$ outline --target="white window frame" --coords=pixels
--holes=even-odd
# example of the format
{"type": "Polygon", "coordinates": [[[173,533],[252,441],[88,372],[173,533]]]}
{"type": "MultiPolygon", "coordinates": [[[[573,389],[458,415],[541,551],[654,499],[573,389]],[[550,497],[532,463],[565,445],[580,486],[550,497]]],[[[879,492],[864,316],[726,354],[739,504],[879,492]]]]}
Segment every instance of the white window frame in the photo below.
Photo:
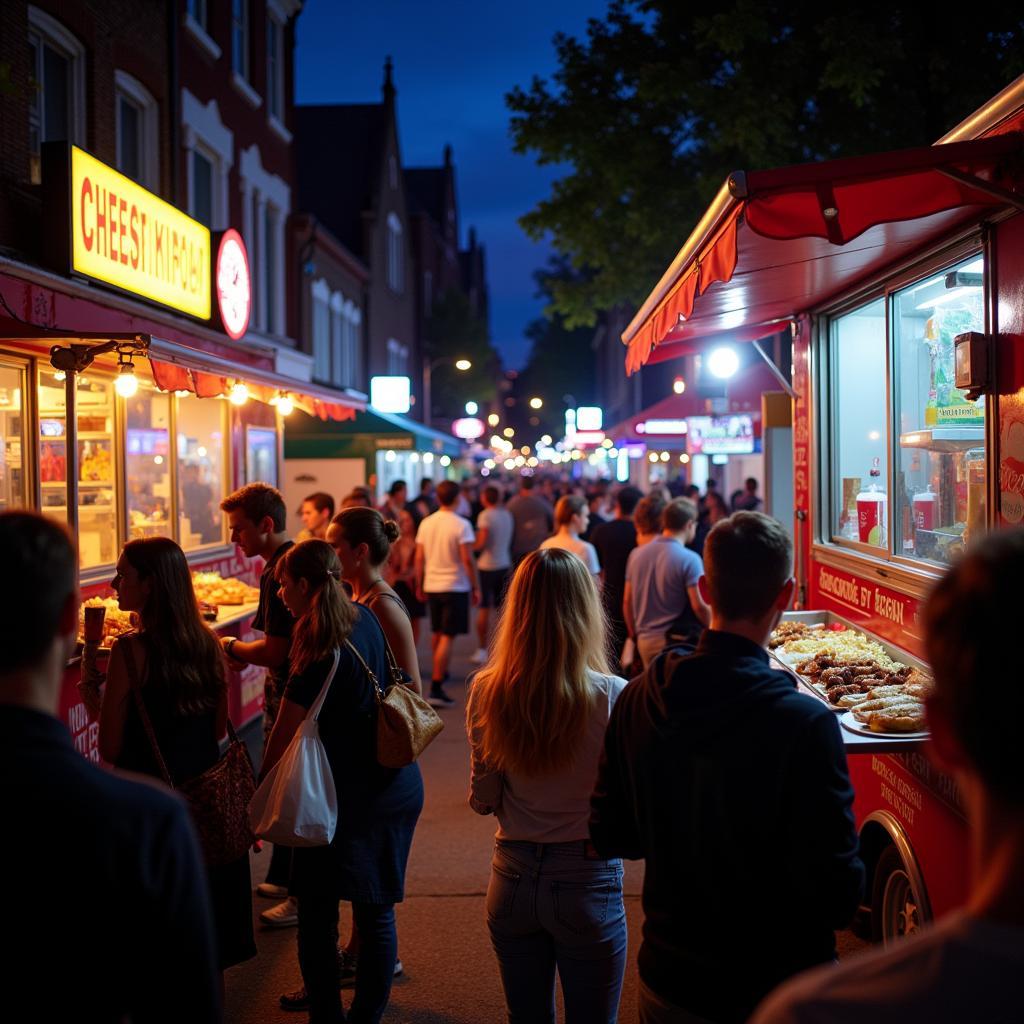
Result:
{"type": "Polygon", "coordinates": [[[214,164],[214,178],[212,192],[212,230],[222,230],[228,227],[229,213],[228,181],[230,170],[234,162],[234,140],[232,131],[222,121],[216,99],[212,99],[204,106],[188,89],[182,89],[182,107],[183,140],[187,155],[187,188],[188,208],[191,214],[194,210],[193,151],[197,149],[214,164]]]}
{"type": "Polygon", "coordinates": [[[330,303],[331,297],[329,285],[322,277],[313,282],[310,289],[310,341],[314,363],[314,378],[325,383],[329,382],[331,377],[330,352],[330,303]]]}
{"type": "Polygon", "coordinates": [[[280,124],[284,119],[284,44],[285,26],[277,13],[268,3],[267,12],[267,34],[266,57],[267,62],[266,77],[266,93],[268,118],[276,119],[280,124]],[[272,48],[276,57],[275,63],[271,64],[272,48]],[[272,47],[271,42],[272,38],[276,45],[272,47]]]}
{"type": "Polygon", "coordinates": [[[331,370],[330,381],[337,386],[341,386],[349,382],[347,380],[344,353],[344,297],[340,291],[332,294],[330,303],[331,313],[330,347],[331,351],[331,370]]]}
{"type": "Polygon", "coordinates": [[[264,274],[254,273],[253,309],[257,313],[253,327],[269,335],[284,335],[287,316],[285,285],[285,230],[290,212],[291,189],[284,180],[264,169],[258,144],[254,144],[240,153],[239,177],[243,198],[243,235],[255,266],[260,268],[268,258],[273,263],[275,287],[274,307],[268,319],[262,294],[264,274]],[[277,217],[273,252],[267,253],[264,226],[264,213],[268,203],[277,217]]]}
{"type": "Polygon", "coordinates": [[[158,125],[159,109],[156,100],[146,87],[132,76],[122,70],[115,69],[115,108],[116,154],[117,166],[121,170],[121,99],[123,98],[136,107],[140,115],[140,184],[152,191],[159,191],[159,134],[158,125]]]}
{"type": "MultiPolygon", "coordinates": [[[[85,144],[86,129],[85,88],[85,45],[60,22],[35,6],[28,5],[28,36],[36,36],[41,45],[48,45],[66,58],[69,64],[69,92],[68,105],[69,142],[81,146],[85,144]]],[[[42,77],[36,78],[41,68],[35,67],[31,71],[33,79],[39,84],[39,139],[42,146],[45,125],[42,77]]],[[[30,176],[36,182],[36,169],[31,166],[32,159],[40,160],[37,166],[41,174],[41,149],[39,154],[30,153],[30,176]]]]}
{"type": "Polygon", "coordinates": [[[222,54],[222,50],[209,34],[209,0],[198,0],[198,4],[203,10],[203,17],[202,22],[197,18],[186,8],[183,20],[183,25],[196,43],[208,56],[213,61],[219,60],[222,54]]]}
{"type": "Polygon", "coordinates": [[[404,236],[402,223],[398,216],[393,211],[388,213],[387,220],[387,282],[392,291],[399,293],[403,292],[404,278],[404,236]]]}

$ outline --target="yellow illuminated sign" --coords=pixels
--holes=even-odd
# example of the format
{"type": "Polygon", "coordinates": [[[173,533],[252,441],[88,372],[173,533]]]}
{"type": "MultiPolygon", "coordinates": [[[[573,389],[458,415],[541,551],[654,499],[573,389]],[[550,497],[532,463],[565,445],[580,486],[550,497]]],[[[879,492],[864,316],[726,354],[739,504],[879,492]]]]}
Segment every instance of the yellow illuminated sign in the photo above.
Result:
{"type": "Polygon", "coordinates": [[[210,232],[205,226],[80,149],[71,146],[72,265],[75,271],[204,320],[211,316],[210,232]]]}

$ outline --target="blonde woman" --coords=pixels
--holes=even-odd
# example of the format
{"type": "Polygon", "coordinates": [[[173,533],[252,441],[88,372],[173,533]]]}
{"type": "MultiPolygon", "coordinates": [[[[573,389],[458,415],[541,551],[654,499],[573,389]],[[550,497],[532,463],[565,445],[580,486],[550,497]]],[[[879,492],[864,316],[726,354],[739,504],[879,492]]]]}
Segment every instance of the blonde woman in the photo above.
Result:
{"type": "Polygon", "coordinates": [[[601,569],[596,550],[592,544],[581,539],[581,535],[586,532],[589,524],[589,509],[586,499],[581,495],[567,495],[559,499],[555,507],[554,518],[556,532],[540,544],[540,549],[557,548],[569,551],[582,560],[593,576],[597,577],[600,573],[601,569]]]}
{"type": "Polygon", "coordinates": [[[562,986],[567,1024],[612,1024],[616,1019],[626,957],[627,940],[620,859],[598,859],[588,839],[589,803],[609,715],[626,681],[609,673],[604,620],[594,579],[583,561],[566,551],[551,547],[533,552],[522,561],[512,579],[490,660],[473,679],[466,718],[472,750],[471,807],[480,814],[496,814],[498,827],[486,902],[488,925],[501,972],[510,1024],[554,1022],[556,969],[562,986]]]}

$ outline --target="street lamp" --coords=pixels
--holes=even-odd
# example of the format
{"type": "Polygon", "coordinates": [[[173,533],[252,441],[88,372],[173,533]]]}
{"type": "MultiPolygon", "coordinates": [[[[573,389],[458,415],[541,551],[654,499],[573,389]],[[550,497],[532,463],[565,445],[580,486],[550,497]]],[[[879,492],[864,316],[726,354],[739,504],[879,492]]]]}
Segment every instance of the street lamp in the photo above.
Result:
{"type": "Polygon", "coordinates": [[[530,408],[537,410],[541,409],[543,405],[543,400],[539,397],[532,397],[529,401],[530,408]]]}
{"type": "Polygon", "coordinates": [[[452,365],[460,372],[464,372],[472,368],[472,362],[467,358],[440,357],[432,360],[425,359],[423,365],[423,386],[425,410],[425,422],[428,426],[432,425],[432,402],[431,383],[433,370],[439,366],[452,365]]]}

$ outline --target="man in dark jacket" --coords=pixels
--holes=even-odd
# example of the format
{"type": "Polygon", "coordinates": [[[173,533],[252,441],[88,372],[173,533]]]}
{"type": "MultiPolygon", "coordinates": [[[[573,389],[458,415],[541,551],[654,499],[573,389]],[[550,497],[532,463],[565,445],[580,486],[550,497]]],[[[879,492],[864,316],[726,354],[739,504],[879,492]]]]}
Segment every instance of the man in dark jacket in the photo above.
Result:
{"type": "Polygon", "coordinates": [[[847,925],[859,904],[864,876],[851,809],[852,797],[843,744],[833,711],[822,702],[796,692],[789,676],[771,669],[764,644],[793,596],[792,545],[781,524],[759,513],[741,512],[719,523],[708,537],[700,593],[711,609],[711,623],[694,654],[684,658],[668,650],[623,691],[612,712],[592,807],[590,834],[600,856],[645,859],[643,941],[639,953],[641,1024],[744,1021],[765,993],[796,972],[835,957],[834,930],[847,925]]]}

